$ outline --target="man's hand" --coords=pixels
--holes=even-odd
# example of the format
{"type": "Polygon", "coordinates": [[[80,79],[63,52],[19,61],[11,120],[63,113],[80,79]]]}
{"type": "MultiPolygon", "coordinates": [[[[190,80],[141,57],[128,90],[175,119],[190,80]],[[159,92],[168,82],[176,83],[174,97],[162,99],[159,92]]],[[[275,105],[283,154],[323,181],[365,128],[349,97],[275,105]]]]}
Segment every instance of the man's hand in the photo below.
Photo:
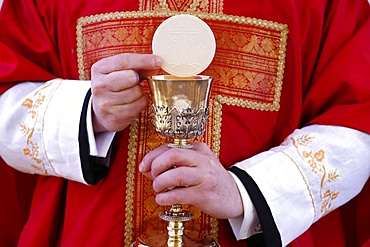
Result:
{"type": "Polygon", "coordinates": [[[131,120],[147,107],[147,99],[140,84],[147,76],[153,75],[157,72],[161,65],[161,61],[157,56],[150,54],[120,54],[111,57],[105,58],[92,65],[91,72],[91,80],[93,115],[93,125],[95,133],[103,131],[120,131],[127,127],[131,122],[131,120]]]}
{"type": "Polygon", "coordinates": [[[243,213],[243,208],[241,196],[234,180],[227,170],[223,167],[213,153],[205,143],[194,143],[193,149],[170,148],[164,145],[147,154],[143,159],[139,169],[147,177],[153,180],[153,189],[157,192],[156,201],[159,205],[186,204],[193,205],[204,212],[216,218],[232,218],[241,216],[243,213]]]}

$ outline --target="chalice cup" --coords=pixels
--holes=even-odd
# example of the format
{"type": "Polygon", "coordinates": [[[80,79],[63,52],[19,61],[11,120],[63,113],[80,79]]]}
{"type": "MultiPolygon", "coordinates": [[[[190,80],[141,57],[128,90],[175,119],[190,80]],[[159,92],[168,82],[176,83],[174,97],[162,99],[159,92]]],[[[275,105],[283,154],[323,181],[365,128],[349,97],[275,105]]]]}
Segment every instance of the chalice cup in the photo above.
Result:
{"type": "MultiPolygon", "coordinates": [[[[210,76],[199,75],[188,77],[178,77],[170,75],[158,75],[148,78],[148,81],[153,102],[153,106],[155,114],[154,122],[155,130],[161,135],[172,141],[166,144],[174,148],[191,148],[193,139],[205,133],[206,122],[208,115],[208,103],[212,79],[210,76]]],[[[213,240],[208,243],[198,244],[191,243],[190,245],[183,241],[184,227],[184,222],[191,220],[194,216],[191,212],[184,210],[180,204],[174,204],[169,210],[159,214],[160,218],[168,222],[167,230],[168,234],[167,247],[194,246],[218,246],[213,240]]]]}

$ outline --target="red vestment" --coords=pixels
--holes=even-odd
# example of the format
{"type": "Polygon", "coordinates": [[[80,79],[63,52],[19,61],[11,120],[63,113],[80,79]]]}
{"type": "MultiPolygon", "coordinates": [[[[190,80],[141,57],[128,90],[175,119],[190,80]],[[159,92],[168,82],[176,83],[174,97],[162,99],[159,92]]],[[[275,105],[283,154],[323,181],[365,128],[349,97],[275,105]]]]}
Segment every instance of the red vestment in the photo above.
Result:
{"type": "MultiPolygon", "coordinates": [[[[280,144],[295,129],[310,124],[339,125],[370,133],[370,114],[364,115],[370,108],[369,93],[370,89],[368,68],[370,48],[367,44],[370,38],[369,6],[366,1],[353,3],[349,1],[306,3],[290,0],[278,1],[215,1],[199,6],[198,10],[209,13],[204,18],[216,34],[218,48],[214,62],[204,73],[215,77],[211,100],[214,107],[211,111],[212,116],[216,115],[218,102],[222,104],[222,126],[218,134],[213,128],[217,123],[217,117],[211,118],[205,135],[202,140],[211,145],[216,138],[220,144],[212,147],[226,167],[280,144]],[[212,19],[216,14],[262,19],[265,26],[256,24],[253,19],[246,20],[243,24],[212,19]],[[252,39],[246,41],[237,33],[241,32],[252,39]],[[276,75],[283,71],[283,81],[276,75]],[[350,62],[352,55],[361,58],[350,62]],[[362,116],[362,120],[357,122],[357,115],[362,116]]],[[[149,182],[138,173],[137,166],[144,154],[158,146],[158,137],[151,126],[151,113],[148,109],[130,127],[118,134],[114,143],[112,163],[108,176],[93,187],[60,178],[21,174],[1,164],[0,187],[2,201],[0,229],[0,244],[6,246],[15,245],[19,237],[19,246],[66,246],[126,246],[146,229],[164,228],[160,221],[155,219],[160,207],[155,205],[149,182]]],[[[89,67],[100,58],[121,52],[150,53],[150,41],[155,28],[164,18],[154,15],[149,17],[140,14],[160,8],[157,1],[87,1],[51,1],[37,3],[27,0],[17,1],[5,1],[1,14],[0,69],[0,94],[16,83],[24,81],[45,81],[56,77],[68,79],[89,79],[89,67]],[[107,19],[90,17],[98,14],[106,14],[107,19]],[[113,13],[128,11],[121,16],[113,13]],[[126,13],[137,13],[132,17],[126,13]]],[[[293,242],[293,246],[370,246],[370,215],[369,186],[369,182],[364,190],[348,204],[326,216],[293,242]]],[[[214,229],[221,246],[246,246],[244,241],[236,241],[226,220],[215,220],[198,212],[195,216],[199,219],[190,226],[202,234],[213,234],[214,229]]],[[[174,1],[168,1],[169,10],[186,11],[192,1],[185,1],[181,6],[174,1]]]]}

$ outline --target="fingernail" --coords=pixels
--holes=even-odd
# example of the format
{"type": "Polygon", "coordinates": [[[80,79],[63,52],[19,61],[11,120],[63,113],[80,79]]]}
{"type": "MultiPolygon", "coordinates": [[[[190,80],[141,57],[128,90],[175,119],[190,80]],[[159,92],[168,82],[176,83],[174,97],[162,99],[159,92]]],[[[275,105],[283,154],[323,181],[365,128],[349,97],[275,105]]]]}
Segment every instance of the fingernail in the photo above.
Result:
{"type": "Polygon", "coordinates": [[[154,61],[154,66],[156,67],[160,67],[162,63],[162,61],[160,57],[155,57],[153,63],[154,61]]]}
{"type": "Polygon", "coordinates": [[[144,168],[144,165],[142,161],[139,165],[139,172],[142,172],[144,168]]]}

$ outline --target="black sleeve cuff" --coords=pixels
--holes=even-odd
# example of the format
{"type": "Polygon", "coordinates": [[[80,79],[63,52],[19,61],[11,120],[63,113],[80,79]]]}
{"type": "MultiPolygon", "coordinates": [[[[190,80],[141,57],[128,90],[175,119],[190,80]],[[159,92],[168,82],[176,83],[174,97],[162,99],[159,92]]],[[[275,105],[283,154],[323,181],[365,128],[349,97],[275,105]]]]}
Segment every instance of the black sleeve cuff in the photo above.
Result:
{"type": "Polygon", "coordinates": [[[109,150],[108,154],[106,158],[97,157],[89,156],[90,152],[86,122],[87,112],[89,102],[91,95],[91,90],[89,90],[86,95],[84,101],[83,107],[81,113],[79,128],[79,139],[80,157],[83,175],[86,182],[93,185],[97,184],[100,180],[106,176],[108,172],[108,165],[110,161],[110,155],[111,147],[109,150]]]}
{"type": "Polygon", "coordinates": [[[275,222],[270,209],[262,193],[255,182],[249,174],[245,171],[234,166],[228,169],[235,174],[240,180],[243,184],[247,191],[254,206],[260,221],[263,230],[263,234],[257,234],[247,239],[246,240],[249,247],[265,246],[270,247],[278,247],[282,246],[281,238],[275,222]]]}

